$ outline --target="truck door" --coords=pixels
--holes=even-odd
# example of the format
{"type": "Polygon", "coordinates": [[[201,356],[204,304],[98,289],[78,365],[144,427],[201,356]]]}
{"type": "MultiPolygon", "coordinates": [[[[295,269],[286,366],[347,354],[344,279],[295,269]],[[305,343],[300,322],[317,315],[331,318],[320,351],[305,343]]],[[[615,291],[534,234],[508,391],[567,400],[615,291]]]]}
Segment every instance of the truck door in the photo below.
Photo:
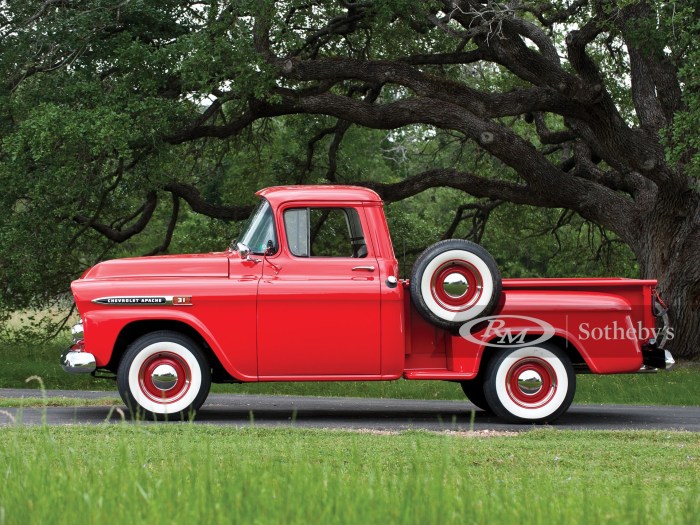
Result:
{"type": "Polygon", "coordinates": [[[380,375],[380,280],[379,269],[367,228],[362,205],[323,205],[316,206],[288,205],[277,214],[280,233],[280,248],[276,256],[266,261],[258,290],[258,370],[260,379],[301,377],[364,376],[380,375]]]}

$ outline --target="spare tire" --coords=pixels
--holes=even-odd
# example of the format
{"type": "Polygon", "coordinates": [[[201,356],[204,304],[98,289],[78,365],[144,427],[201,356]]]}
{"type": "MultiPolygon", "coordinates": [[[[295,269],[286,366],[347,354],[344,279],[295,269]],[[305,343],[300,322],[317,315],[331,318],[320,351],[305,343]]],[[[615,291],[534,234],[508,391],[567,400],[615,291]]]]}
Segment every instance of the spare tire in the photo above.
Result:
{"type": "Polygon", "coordinates": [[[411,299],[417,311],[432,324],[451,330],[457,329],[466,322],[481,316],[487,316],[492,313],[499,299],[502,288],[501,276],[496,263],[492,256],[481,246],[469,241],[458,239],[449,239],[434,244],[425,250],[417,259],[411,272],[410,283],[411,299]]]}

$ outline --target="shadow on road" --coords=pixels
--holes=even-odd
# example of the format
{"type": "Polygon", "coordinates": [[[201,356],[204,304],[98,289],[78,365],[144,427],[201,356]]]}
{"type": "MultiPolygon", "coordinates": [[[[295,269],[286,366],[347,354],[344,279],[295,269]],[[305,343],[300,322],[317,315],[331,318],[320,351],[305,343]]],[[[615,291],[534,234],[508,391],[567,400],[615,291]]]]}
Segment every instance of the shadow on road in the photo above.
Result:
{"type": "MultiPolygon", "coordinates": [[[[397,430],[415,429],[436,430],[511,430],[520,431],[532,429],[534,425],[517,425],[504,422],[466,402],[340,398],[327,398],[262,396],[213,395],[196,416],[195,423],[244,427],[253,425],[270,427],[289,426],[316,428],[397,430]]],[[[602,405],[577,405],[555,422],[547,426],[559,429],[595,429],[614,430],[650,429],[665,430],[672,429],[700,431],[700,407],[677,407],[602,405]]],[[[6,409],[22,424],[41,424],[44,420],[49,424],[95,424],[122,421],[122,412],[128,422],[131,418],[125,407],[118,409],[97,406],[93,407],[49,407],[45,413],[40,408],[6,409]]],[[[0,424],[11,424],[10,418],[0,416],[0,424]]]]}

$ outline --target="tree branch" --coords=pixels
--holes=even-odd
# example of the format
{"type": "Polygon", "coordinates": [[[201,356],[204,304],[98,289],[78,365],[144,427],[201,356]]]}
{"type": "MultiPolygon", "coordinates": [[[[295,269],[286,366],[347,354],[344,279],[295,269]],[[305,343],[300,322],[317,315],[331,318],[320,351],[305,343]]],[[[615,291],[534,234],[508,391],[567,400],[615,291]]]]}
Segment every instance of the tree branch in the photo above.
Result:
{"type": "Polygon", "coordinates": [[[403,61],[363,61],[351,59],[320,59],[309,61],[287,59],[278,62],[283,75],[290,80],[303,81],[328,81],[359,80],[374,84],[390,83],[404,86],[414,91],[417,95],[456,104],[479,116],[493,118],[518,115],[534,111],[545,111],[586,119],[587,112],[584,106],[563,96],[555,90],[544,87],[514,90],[507,93],[487,93],[471,88],[465,84],[425,74],[403,61]]]}
{"type": "Polygon", "coordinates": [[[488,219],[492,211],[506,201],[489,199],[488,201],[477,203],[469,203],[459,206],[455,213],[454,219],[448,228],[441,237],[441,239],[448,239],[453,237],[459,225],[465,220],[471,219],[472,223],[470,231],[464,236],[480,244],[483,237],[488,219]]]}
{"type": "Polygon", "coordinates": [[[464,191],[472,196],[497,200],[505,200],[512,203],[546,207],[559,207],[549,194],[539,194],[527,185],[519,184],[502,180],[489,179],[454,169],[446,168],[436,168],[418,174],[396,183],[383,183],[371,181],[357,181],[352,184],[369,188],[377,192],[384,201],[389,202],[399,201],[416,195],[428,189],[436,187],[447,187],[464,191]]]}
{"type": "Polygon", "coordinates": [[[657,14],[647,2],[639,2],[620,9],[616,20],[629,53],[632,94],[636,112],[643,127],[656,134],[664,127],[670,125],[673,121],[674,113],[682,108],[681,90],[676,70],[654,40],[644,39],[640,34],[640,27],[657,27],[657,14]]]}
{"type": "Polygon", "coordinates": [[[337,156],[340,145],[348,129],[351,127],[352,123],[346,120],[339,120],[335,128],[332,141],[328,151],[328,158],[329,166],[326,175],[326,179],[332,182],[334,182],[336,178],[337,168],[337,156]]]}
{"type": "MultiPolygon", "coordinates": [[[[277,94],[281,102],[274,105],[261,105],[263,114],[283,114],[299,113],[327,115],[375,129],[393,129],[411,124],[421,123],[461,132],[513,169],[527,182],[534,192],[548,193],[557,202],[551,206],[574,209],[584,217],[601,222],[622,235],[629,223],[630,201],[607,188],[578,177],[568,177],[527,141],[504,125],[477,116],[453,104],[427,98],[414,98],[402,99],[389,104],[373,104],[350,97],[328,93],[305,96],[288,89],[278,89],[277,94]]],[[[194,134],[202,136],[215,128],[210,126],[193,130],[194,134]]],[[[232,127],[226,126],[211,135],[224,136],[231,131],[232,127]]],[[[210,210],[204,214],[216,216],[217,210],[210,210]]]]}
{"type": "Polygon", "coordinates": [[[155,255],[168,252],[167,250],[171,242],[178,219],[180,206],[179,197],[172,193],[172,209],[171,218],[169,222],[163,242],[153,250],[145,255],[155,255]]]}
{"type": "Polygon", "coordinates": [[[138,220],[131,226],[124,230],[120,230],[112,228],[104,224],[95,222],[90,218],[80,215],[75,216],[73,220],[79,224],[86,224],[108,239],[116,243],[122,243],[139,233],[147,226],[157,206],[157,196],[155,192],[149,192],[146,199],[142,212],[138,220]]]}
{"type": "Polygon", "coordinates": [[[485,50],[481,48],[463,52],[424,54],[413,55],[396,59],[399,61],[407,64],[416,65],[439,65],[462,64],[469,64],[485,60],[489,60],[490,54],[485,50]]]}
{"type": "Polygon", "coordinates": [[[253,210],[253,206],[225,206],[212,204],[202,197],[198,189],[191,185],[177,182],[173,182],[165,185],[164,189],[177,197],[181,198],[187,202],[193,211],[207,216],[213,218],[236,221],[246,219],[253,210]]]}
{"type": "Polygon", "coordinates": [[[327,136],[333,134],[337,131],[338,125],[337,123],[335,126],[323,129],[316,133],[307,143],[306,161],[304,165],[303,171],[300,183],[302,183],[304,174],[311,172],[313,165],[313,159],[315,152],[315,147],[317,143],[327,136]]]}
{"type": "Polygon", "coordinates": [[[565,130],[554,132],[550,131],[545,122],[543,114],[537,111],[534,115],[534,120],[536,127],[536,131],[542,144],[561,144],[573,140],[578,137],[572,130],[565,130]]]}
{"type": "Polygon", "coordinates": [[[541,22],[543,26],[550,28],[556,23],[562,23],[567,21],[589,3],[589,0],[575,0],[566,7],[562,9],[556,9],[553,4],[543,2],[533,5],[525,4],[522,10],[532,13],[541,22]]]}

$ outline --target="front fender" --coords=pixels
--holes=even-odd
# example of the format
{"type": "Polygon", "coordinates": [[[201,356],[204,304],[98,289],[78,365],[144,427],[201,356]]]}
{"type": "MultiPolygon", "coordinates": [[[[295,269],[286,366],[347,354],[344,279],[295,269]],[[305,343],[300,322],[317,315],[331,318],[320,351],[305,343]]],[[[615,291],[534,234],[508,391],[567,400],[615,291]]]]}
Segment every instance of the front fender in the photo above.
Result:
{"type": "Polygon", "coordinates": [[[229,321],[224,328],[218,323],[205,323],[191,312],[184,309],[149,308],[145,309],[120,308],[109,310],[94,310],[83,314],[85,348],[95,356],[97,368],[106,367],[110,361],[119,335],[133,323],[171,321],[185,324],[197,332],[212,350],[226,371],[233,377],[242,381],[257,380],[257,357],[255,351],[255,341],[234,341],[236,334],[229,321]]]}

